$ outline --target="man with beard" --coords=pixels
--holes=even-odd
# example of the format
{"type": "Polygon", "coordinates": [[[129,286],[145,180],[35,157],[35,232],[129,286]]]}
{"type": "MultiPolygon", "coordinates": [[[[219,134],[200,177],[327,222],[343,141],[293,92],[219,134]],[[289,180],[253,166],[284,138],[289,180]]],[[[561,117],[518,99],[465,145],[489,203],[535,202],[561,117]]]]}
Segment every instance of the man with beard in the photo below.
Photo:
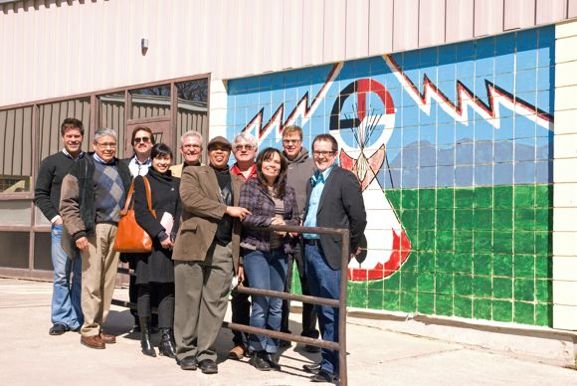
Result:
{"type": "MultiPolygon", "coordinates": [[[[298,207],[301,212],[301,219],[305,208],[306,198],[306,188],[309,181],[315,170],[313,159],[309,157],[309,153],[303,146],[303,132],[301,127],[292,125],[284,127],[282,134],[283,154],[288,162],[287,181],[287,185],[292,187],[295,191],[297,200],[298,207]]],[[[320,336],[316,326],[317,319],[314,306],[307,303],[303,303],[302,318],[302,331],[300,335],[316,339],[320,336]]],[[[302,292],[305,295],[310,295],[310,292],[306,276],[304,272],[304,265],[302,255],[302,244],[300,244],[291,257],[289,264],[289,272],[287,276],[287,291],[290,291],[292,276],[292,260],[296,261],[302,292]]],[[[283,314],[281,331],[285,332],[289,332],[288,325],[290,302],[285,300],[283,303],[283,314]]],[[[319,347],[311,345],[305,345],[305,350],[312,353],[316,353],[320,351],[319,347]]],[[[282,341],[281,346],[290,346],[290,342],[282,341]]]]}
{"type": "Polygon", "coordinates": [[[238,177],[230,173],[227,165],[230,157],[231,145],[225,137],[217,136],[208,143],[209,166],[184,167],[180,188],[180,194],[182,202],[182,220],[175,243],[173,254],[175,265],[175,316],[174,327],[177,349],[177,362],[183,370],[195,370],[198,366],[204,374],[217,374],[216,354],[212,347],[217,337],[228,306],[228,298],[233,272],[238,272],[242,278],[242,269],[239,265],[240,221],[251,212],[238,206],[241,181],[238,177]]]}

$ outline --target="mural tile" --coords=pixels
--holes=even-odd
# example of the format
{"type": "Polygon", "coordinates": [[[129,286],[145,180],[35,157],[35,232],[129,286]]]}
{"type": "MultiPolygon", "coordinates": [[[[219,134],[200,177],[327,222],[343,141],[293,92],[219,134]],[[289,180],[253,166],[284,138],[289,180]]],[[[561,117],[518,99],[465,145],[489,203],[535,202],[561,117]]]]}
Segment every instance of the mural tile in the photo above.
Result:
{"type": "MultiPolygon", "coordinates": [[[[552,261],[551,257],[547,256],[543,256],[537,255],[535,261],[535,277],[542,279],[548,279],[552,278],[552,261]]],[[[545,299],[540,299],[543,300],[545,299]]]]}
{"type": "Polygon", "coordinates": [[[437,186],[441,187],[448,188],[455,186],[455,170],[454,166],[437,166],[437,186]]]}
{"type": "Polygon", "coordinates": [[[455,274],[454,279],[455,294],[462,296],[469,296],[473,294],[473,281],[472,276],[464,274],[455,274]]]}
{"type": "Polygon", "coordinates": [[[461,273],[467,275],[471,275],[473,272],[473,260],[470,252],[468,253],[454,253],[454,268],[456,273],[461,273]]]}
{"type": "Polygon", "coordinates": [[[419,265],[421,273],[424,274],[424,272],[433,272],[435,268],[436,265],[435,260],[435,255],[431,253],[425,252],[419,254],[419,265]]]}
{"type": "Polygon", "coordinates": [[[510,278],[505,278],[493,277],[493,297],[500,299],[513,299],[513,280],[510,278]]]}
{"type": "Polygon", "coordinates": [[[553,318],[553,308],[551,304],[545,303],[538,303],[535,310],[536,316],[535,324],[541,326],[552,326],[553,318]]]}
{"type": "Polygon", "coordinates": [[[531,231],[535,230],[535,209],[523,209],[518,207],[514,212],[514,229],[519,230],[531,231]]]}
{"type": "Polygon", "coordinates": [[[490,277],[486,276],[473,276],[473,292],[476,297],[491,297],[492,291],[492,282],[490,277]]]}
{"type": "Polygon", "coordinates": [[[498,209],[502,209],[511,208],[513,204],[513,186],[494,186],[494,206],[498,209]]]}
{"type": "Polygon", "coordinates": [[[552,280],[548,279],[539,279],[535,281],[536,291],[536,300],[539,302],[549,302],[552,298],[552,280]]]}
{"type": "Polygon", "coordinates": [[[400,305],[400,295],[398,291],[384,291],[383,294],[383,309],[390,310],[398,310],[400,305]]]}
{"type": "MultiPolygon", "coordinates": [[[[494,159],[493,150],[493,143],[485,140],[483,141],[478,141],[475,143],[474,150],[475,151],[474,156],[474,162],[476,165],[480,165],[484,164],[488,165],[492,164],[494,159]]],[[[457,158],[458,160],[458,155],[457,158]]]]}
{"type": "Polygon", "coordinates": [[[514,235],[514,247],[515,253],[524,254],[531,254],[535,253],[535,236],[534,232],[520,231],[516,231],[514,235]]]}
{"type": "Polygon", "coordinates": [[[511,322],[513,319],[513,307],[512,302],[508,301],[492,301],[492,308],[493,320],[505,322],[511,322]]]}
{"type": "Polygon", "coordinates": [[[437,189],[436,199],[437,207],[437,208],[442,209],[451,209],[455,207],[454,204],[454,200],[455,190],[451,189],[437,189]]]}
{"type": "Polygon", "coordinates": [[[552,210],[548,208],[539,208],[535,210],[535,230],[542,231],[546,231],[552,228],[552,210]]]}
{"type": "Polygon", "coordinates": [[[427,314],[435,314],[435,305],[434,303],[435,297],[434,293],[423,293],[419,292],[417,296],[417,303],[418,307],[417,309],[420,313],[427,314]]]}
{"type": "MultiPolygon", "coordinates": [[[[474,210],[473,217],[473,225],[475,230],[484,230],[488,231],[492,230],[493,216],[493,212],[490,208],[484,209],[479,208],[474,210]]],[[[491,238],[489,235],[488,239],[490,240],[491,238]]]]}
{"type": "Polygon", "coordinates": [[[405,312],[412,312],[417,310],[417,297],[415,293],[411,292],[401,291],[400,296],[400,309],[405,312]]]}
{"type": "Polygon", "coordinates": [[[453,307],[453,296],[440,294],[435,294],[435,303],[436,313],[439,315],[451,316],[454,314],[453,307]]]}
{"type": "Polygon", "coordinates": [[[471,165],[469,166],[457,166],[455,169],[455,186],[473,186],[473,166],[471,165]]]}
{"type": "Polygon", "coordinates": [[[493,269],[492,268],[492,255],[484,253],[475,253],[474,257],[473,266],[473,271],[475,276],[485,276],[489,277],[492,273],[493,269]]]}
{"type": "MultiPolygon", "coordinates": [[[[448,231],[453,229],[454,225],[454,209],[438,209],[435,211],[436,215],[436,224],[437,230],[444,231],[448,231]]],[[[452,234],[451,237],[452,240],[452,234]]]]}
{"type": "Polygon", "coordinates": [[[499,185],[510,184],[513,180],[513,163],[509,162],[505,162],[501,163],[494,163],[494,174],[493,181],[495,185],[499,185]]]}
{"type": "Polygon", "coordinates": [[[454,265],[455,261],[454,256],[453,254],[437,254],[436,263],[436,272],[447,273],[453,273],[454,271],[454,265]]]}
{"type": "Polygon", "coordinates": [[[459,231],[469,231],[473,229],[473,209],[455,209],[455,229],[459,231]]]}
{"type": "Polygon", "coordinates": [[[419,194],[418,190],[412,189],[410,190],[404,190],[403,193],[403,199],[402,201],[403,209],[418,209],[418,194],[419,194]]]}
{"type": "MultiPolygon", "coordinates": [[[[419,212],[419,230],[435,230],[435,210],[425,210],[421,209],[419,212]]],[[[428,206],[429,208],[433,206],[428,206]]],[[[421,202],[420,205],[421,207],[421,202]]]]}
{"type": "Polygon", "coordinates": [[[514,186],[514,206],[517,208],[535,208],[536,189],[534,186],[514,186]]]}
{"type": "Polygon", "coordinates": [[[495,253],[493,256],[493,260],[494,264],[493,265],[494,275],[512,278],[513,274],[513,258],[511,254],[503,254],[495,253]]]}
{"type": "Polygon", "coordinates": [[[503,231],[501,232],[495,232],[493,236],[493,250],[495,253],[499,253],[512,254],[512,247],[513,241],[512,239],[513,233],[509,231],[503,231]]]}
{"type": "Polygon", "coordinates": [[[471,231],[455,231],[455,252],[462,253],[472,253],[473,247],[473,236],[471,231]]]}
{"type": "Polygon", "coordinates": [[[514,284],[514,288],[515,300],[530,301],[535,301],[535,280],[531,279],[521,279],[515,278],[514,284]]]}
{"type": "Polygon", "coordinates": [[[424,292],[433,293],[435,289],[435,276],[431,273],[425,272],[421,272],[417,278],[418,292],[424,292]]]}
{"type": "Polygon", "coordinates": [[[474,245],[473,245],[475,253],[483,252],[492,251],[492,231],[474,231],[474,245]]]}
{"type": "Polygon", "coordinates": [[[478,319],[482,319],[491,320],[491,300],[487,299],[473,298],[473,318],[478,319]]]}
{"type": "Polygon", "coordinates": [[[464,209],[469,209],[473,208],[474,196],[474,189],[466,189],[455,189],[455,208],[464,209]]]}
{"type": "Polygon", "coordinates": [[[367,298],[367,307],[373,309],[379,310],[383,309],[383,291],[381,290],[379,291],[369,291],[367,298]]]}
{"type": "Polygon", "coordinates": [[[535,206],[538,208],[551,208],[553,203],[553,192],[552,185],[535,185],[535,206]]]}
{"type": "Polygon", "coordinates": [[[552,232],[535,232],[535,250],[537,254],[543,254],[550,255],[552,252],[552,232]]]}
{"type": "Polygon", "coordinates": [[[493,187],[477,187],[474,191],[473,204],[474,208],[493,208],[493,187]]]}
{"type": "Polygon", "coordinates": [[[435,250],[435,246],[436,236],[435,231],[426,231],[428,230],[423,231],[419,230],[418,233],[418,250],[423,251],[433,251],[435,250]]]}
{"type": "Polygon", "coordinates": [[[517,323],[530,324],[535,324],[535,307],[533,304],[529,303],[514,301],[514,317],[513,321],[517,323]]]}
{"type": "Polygon", "coordinates": [[[472,306],[473,308],[472,300],[471,298],[459,296],[454,297],[454,314],[457,315],[467,318],[470,318],[472,315],[472,306]]]}
{"type": "Polygon", "coordinates": [[[534,278],[535,274],[535,255],[529,254],[517,254],[517,252],[514,256],[514,274],[516,279],[521,278],[534,278]]]}

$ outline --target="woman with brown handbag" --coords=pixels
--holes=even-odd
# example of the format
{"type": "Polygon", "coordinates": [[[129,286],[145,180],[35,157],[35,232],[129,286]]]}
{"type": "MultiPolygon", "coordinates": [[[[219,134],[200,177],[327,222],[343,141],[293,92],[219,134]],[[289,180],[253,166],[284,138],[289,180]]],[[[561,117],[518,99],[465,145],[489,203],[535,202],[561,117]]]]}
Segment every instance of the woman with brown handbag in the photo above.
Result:
{"type": "Polygon", "coordinates": [[[159,346],[159,354],[175,358],[175,345],[173,335],[174,303],[174,268],[172,260],[172,249],[179,222],[180,212],[179,179],[172,177],[169,169],[173,160],[173,153],[167,145],[161,143],[154,145],[151,151],[151,167],[145,177],[137,176],[134,181],[134,207],[136,220],[141,227],[149,234],[153,241],[153,246],[150,254],[138,254],[136,264],[137,306],[141,329],[141,347],[143,354],[155,357],[156,353],[150,341],[149,320],[151,313],[151,303],[157,304],[158,312],[158,326],[161,331],[161,340],[159,346]],[[144,177],[149,182],[152,206],[152,211],[148,208],[144,177]]]}

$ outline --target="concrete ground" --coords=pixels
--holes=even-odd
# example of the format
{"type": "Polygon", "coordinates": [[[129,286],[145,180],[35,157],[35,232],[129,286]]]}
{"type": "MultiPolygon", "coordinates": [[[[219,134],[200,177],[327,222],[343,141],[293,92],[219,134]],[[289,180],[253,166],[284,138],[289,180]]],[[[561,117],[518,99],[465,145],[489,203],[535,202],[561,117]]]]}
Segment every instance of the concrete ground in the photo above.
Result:
{"type": "MultiPolygon", "coordinates": [[[[283,352],[280,361],[283,371],[262,373],[246,363],[225,359],[226,353],[231,347],[231,332],[223,328],[216,345],[219,356],[219,374],[206,376],[199,371],[182,371],[173,360],[164,357],[150,358],[140,354],[138,336],[130,336],[131,316],[126,309],[113,306],[107,325],[107,331],[119,335],[117,344],[107,346],[107,350],[93,350],[80,345],[80,334],[70,332],[60,336],[49,336],[51,284],[0,278],[0,385],[160,385],[309,385],[308,375],[301,370],[301,366],[318,358],[313,354],[309,354],[294,346],[283,352]]],[[[380,322],[348,318],[348,378],[351,385],[577,385],[577,371],[493,353],[474,347],[387,331],[380,322]]],[[[298,321],[300,314],[292,314],[292,331],[299,331],[298,321]]],[[[116,290],[114,298],[127,299],[127,290],[116,290]]]]}

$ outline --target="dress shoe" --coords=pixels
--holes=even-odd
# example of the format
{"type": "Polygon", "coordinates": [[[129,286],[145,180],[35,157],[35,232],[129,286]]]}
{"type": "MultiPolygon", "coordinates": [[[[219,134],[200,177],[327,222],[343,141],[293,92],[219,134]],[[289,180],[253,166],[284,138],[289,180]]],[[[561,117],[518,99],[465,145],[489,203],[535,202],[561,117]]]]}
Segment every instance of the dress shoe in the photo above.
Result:
{"type": "Polygon", "coordinates": [[[158,347],[159,349],[159,355],[166,356],[170,358],[176,358],[176,351],[174,339],[172,329],[166,328],[161,328],[161,340],[158,347]]]}
{"type": "Polygon", "coordinates": [[[94,335],[96,336],[81,336],[81,344],[82,344],[90,348],[97,349],[105,349],[105,342],[101,339],[99,335],[94,335]]]}
{"type": "Polygon", "coordinates": [[[319,363],[314,363],[310,364],[307,364],[303,365],[303,370],[309,373],[316,374],[320,371],[321,367],[321,364],[319,363]]]}
{"type": "Polygon", "coordinates": [[[249,362],[252,366],[254,366],[257,370],[264,371],[270,371],[272,368],[270,364],[265,358],[265,354],[262,352],[256,352],[255,354],[254,352],[249,362]]]}
{"type": "Polygon", "coordinates": [[[55,336],[57,335],[61,335],[68,331],[69,331],[68,325],[67,327],[66,325],[59,323],[55,323],[49,330],[49,335],[55,336]]]}
{"type": "Polygon", "coordinates": [[[189,356],[177,362],[180,366],[182,370],[196,370],[198,366],[196,358],[193,356],[189,356]]]}
{"type": "Polygon", "coordinates": [[[310,378],[311,382],[320,382],[337,383],[339,379],[335,374],[327,372],[327,371],[321,369],[318,373],[314,375],[310,378]]]}
{"type": "Polygon", "coordinates": [[[116,343],[116,336],[102,332],[100,333],[100,337],[104,343],[108,344],[112,344],[116,343]]]}
{"type": "Polygon", "coordinates": [[[203,359],[205,360],[201,360],[198,364],[198,366],[202,372],[202,373],[207,374],[214,374],[218,373],[218,367],[215,361],[211,359],[203,359]]]}
{"type": "Polygon", "coordinates": [[[241,360],[245,354],[245,350],[244,346],[240,345],[237,345],[229,351],[228,356],[229,359],[237,360],[241,360]]]}

